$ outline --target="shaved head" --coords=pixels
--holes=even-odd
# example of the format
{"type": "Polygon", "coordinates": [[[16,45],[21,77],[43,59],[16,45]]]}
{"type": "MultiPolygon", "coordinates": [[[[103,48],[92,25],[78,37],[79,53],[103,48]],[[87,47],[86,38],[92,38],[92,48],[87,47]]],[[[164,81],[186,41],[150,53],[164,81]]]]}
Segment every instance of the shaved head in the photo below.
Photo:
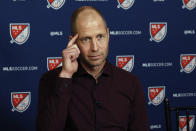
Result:
{"type": "Polygon", "coordinates": [[[92,20],[96,17],[100,17],[100,19],[104,24],[107,29],[107,25],[105,19],[100,11],[95,8],[96,7],[88,6],[85,6],[81,7],[75,10],[72,15],[71,18],[71,33],[73,37],[76,33],[77,35],[77,25],[80,24],[81,20],[83,24],[85,24],[85,20],[92,20]]]}
{"type": "Polygon", "coordinates": [[[79,59],[84,68],[90,68],[94,70],[94,69],[103,68],[104,64],[105,64],[108,52],[109,36],[109,29],[108,29],[104,18],[100,12],[96,9],[94,7],[88,6],[84,6],[80,8],[79,8],[75,11],[74,12],[71,17],[71,30],[72,36],[69,37],[73,39],[73,36],[78,35],[78,37],[75,43],[78,47],[80,51],[79,59]]]}

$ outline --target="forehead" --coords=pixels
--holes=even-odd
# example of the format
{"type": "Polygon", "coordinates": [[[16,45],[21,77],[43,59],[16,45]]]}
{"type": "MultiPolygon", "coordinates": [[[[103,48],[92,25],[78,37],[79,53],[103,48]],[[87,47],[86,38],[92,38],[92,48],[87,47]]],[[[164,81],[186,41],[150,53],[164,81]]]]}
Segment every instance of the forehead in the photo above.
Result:
{"type": "Polygon", "coordinates": [[[79,35],[80,33],[84,34],[87,33],[85,34],[92,33],[104,33],[106,30],[106,28],[103,20],[100,15],[96,12],[92,10],[86,10],[82,12],[78,15],[76,22],[76,29],[79,35]]]}

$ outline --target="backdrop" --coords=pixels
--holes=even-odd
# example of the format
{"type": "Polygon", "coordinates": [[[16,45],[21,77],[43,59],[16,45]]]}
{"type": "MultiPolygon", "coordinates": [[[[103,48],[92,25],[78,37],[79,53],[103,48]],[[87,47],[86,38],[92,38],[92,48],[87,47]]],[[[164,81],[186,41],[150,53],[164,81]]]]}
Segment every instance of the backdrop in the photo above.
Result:
{"type": "MultiPolygon", "coordinates": [[[[185,106],[196,105],[196,68],[196,9],[194,9],[196,5],[196,0],[108,0],[14,0],[3,0],[1,5],[0,12],[0,80],[1,83],[0,94],[0,130],[5,131],[35,131],[35,121],[37,113],[38,91],[38,85],[41,75],[45,72],[53,69],[61,65],[61,51],[66,47],[70,33],[70,17],[73,11],[80,6],[87,5],[95,6],[104,14],[110,30],[110,46],[108,60],[112,63],[138,76],[143,86],[145,94],[149,118],[149,126],[150,130],[165,131],[165,125],[163,99],[167,97],[170,101],[172,106],[185,106]]],[[[180,112],[180,123],[179,127],[181,130],[186,128],[185,116],[185,112],[180,112]]],[[[194,125],[196,112],[191,111],[190,122],[192,131],[196,131],[196,127],[194,125]]],[[[175,122],[175,116],[171,120],[175,122]]],[[[175,127],[173,122],[173,128],[175,127]]]]}

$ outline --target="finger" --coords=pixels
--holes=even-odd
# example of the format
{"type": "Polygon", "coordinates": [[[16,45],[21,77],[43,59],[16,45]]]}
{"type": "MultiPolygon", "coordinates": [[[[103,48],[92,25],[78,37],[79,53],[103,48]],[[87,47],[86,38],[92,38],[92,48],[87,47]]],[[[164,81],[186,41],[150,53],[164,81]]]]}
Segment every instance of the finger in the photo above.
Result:
{"type": "Polygon", "coordinates": [[[78,53],[78,56],[80,54],[80,50],[76,44],[76,49],[78,53]]]}
{"type": "Polygon", "coordinates": [[[80,54],[80,51],[77,45],[76,44],[71,47],[72,48],[76,49],[77,53],[80,54]]]}
{"type": "Polygon", "coordinates": [[[68,49],[63,52],[63,56],[70,59],[74,59],[78,58],[79,54],[76,48],[71,48],[73,49],[68,49]]]}
{"type": "Polygon", "coordinates": [[[72,52],[70,55],[70,60],[73,61],[74,61],[78,58],[78,54],[76,52],[72,52]]]}
{"type": "Polygon", "coordinates": [[[75,42],[78,37],[78,34],[76,34],[69,42],[67,46],[68,47],[72,46],[75,42]]]}
{"type": "Polygon", "coordinates": [[[75,44],[70,47],[65,50],[77,49],[76,50],[79,55],[80,53],[80,51],[77,45],[75,44]]]}
{"type": "Polygon", "coordinates": [[[80,53],[80,51],[78,47],[76,46],[72,46],[72,47],[65,50],[64,51],[65,53],[68,52],[66,53],[71,52],[76,52],[77,55],[81,54],[80,53]]]}
{"type": "Polygon", "coordinates": [[[74,52],[75,56],[74,57],[73,56],[74,60],[78,58],[79,56],[79,52],[78,54],[77,48],[74,48],[74,52]]]}
{"type": "Polygon", "coordinates": [[[73,59],[76,59],[76,55],[75,52],[67,52],[66,56],[65,54],[64,57],[64,61],[73,61],[73,59]]]}

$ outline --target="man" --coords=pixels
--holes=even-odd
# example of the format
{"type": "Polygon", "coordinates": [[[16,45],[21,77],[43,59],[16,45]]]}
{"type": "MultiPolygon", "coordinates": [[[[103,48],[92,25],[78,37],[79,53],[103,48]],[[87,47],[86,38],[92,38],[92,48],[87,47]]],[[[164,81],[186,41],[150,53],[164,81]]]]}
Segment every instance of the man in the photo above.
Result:
{"type": "Polygon", "coordinates": [[[41,77],[39,88],[39,98],[37,124],[37,131],[148,131],[147,113],[146,110],[143,92],[138,80],[135,76],[130,73],[111,65],[106,59],[108,53],[109,33],[105,20],[100,12],[94,8],[89,6],[85,6],[76,10],[71,17],[71,29],[72,35],[66,49],[62,50],[63,66],[48,72],[41,77]]]}

